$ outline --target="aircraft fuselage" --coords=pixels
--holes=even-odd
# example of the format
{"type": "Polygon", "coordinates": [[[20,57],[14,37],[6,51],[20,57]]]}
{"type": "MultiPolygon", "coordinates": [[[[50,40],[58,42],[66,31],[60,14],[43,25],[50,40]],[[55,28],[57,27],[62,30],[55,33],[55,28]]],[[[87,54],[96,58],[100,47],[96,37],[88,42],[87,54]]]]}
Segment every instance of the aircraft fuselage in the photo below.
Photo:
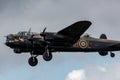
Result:
{"type": "MultiPolygon", "coordinates": [[[[70,43],[64,42],[55,42],[53,41],[49,46],[50,51],[53,52],[91,52],[106,51],[116,51],[120,50],[120,45],[115,46],[117,47],[111,47],[117,44],[120,44],[120,41],[109,40],[105,39],[100,39],[89,37],[81,37],[75,44],[71,45],[70,43]]],[[[26,40],[22,41],[18,40],[14,40],[14,41],[4,43],[11,48],[16,49],[20,49],[22,53],[23,52],[31,52],[33,50],[39,51],[43,51],[44,50],[44,46],[43,46],[38,42],[39,43],[35,42],[33,46],[30,41],[26,40]]]]}

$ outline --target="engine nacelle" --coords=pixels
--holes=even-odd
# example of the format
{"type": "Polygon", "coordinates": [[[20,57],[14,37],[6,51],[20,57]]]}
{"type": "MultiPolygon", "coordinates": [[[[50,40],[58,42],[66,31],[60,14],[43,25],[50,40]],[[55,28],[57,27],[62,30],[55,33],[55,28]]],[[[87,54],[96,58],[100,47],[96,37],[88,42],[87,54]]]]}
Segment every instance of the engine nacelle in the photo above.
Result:
{"type": "Polygon", "coordinates": [[[99,51],[98,53],[102,56],[104,56],[108,55],[108,51],[99,51]]]}
{"type": "Polygon", "coordinates": [[[14,51],[14,53],[20,54],[21,52],[21,50],[17,48],[16,48],[12,51],[14,51]]]}

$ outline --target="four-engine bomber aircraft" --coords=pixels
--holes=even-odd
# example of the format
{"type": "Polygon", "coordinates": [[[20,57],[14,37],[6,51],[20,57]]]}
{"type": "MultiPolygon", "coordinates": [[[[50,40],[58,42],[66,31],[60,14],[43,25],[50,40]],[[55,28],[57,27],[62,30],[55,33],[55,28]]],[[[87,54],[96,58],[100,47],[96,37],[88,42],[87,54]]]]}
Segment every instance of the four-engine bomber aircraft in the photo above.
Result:
{"type": "Polygon", "coordinates": [[[107,40],[107,38],[105,34],[102,34],[99,39],[88,36],[90,35],[81,36],[89,27],[92,23],[89,21],[79,21],[71,25],[66,28],[55,33],[49,32],[45,32],[46,28],[44,29],[42,33],[35,33],[31,32],[31,30],[24,32],[20,32],[17,34],[10,34],[5,37],[7,38],[5,44],[14,50],[15,53],[30,52],[31,56],[28,61],[28,63],[32,66],[36,66],[38,63],[37,57],[38,55],[42,55],[44,60],[46,61],[50,61],[52,58],[52,52],[98,52],[101,56],[105,56],[108,55],[108,51],[110,52],[110,56],[113,57],[115,57],[115,54],[111,52],[120,50],[120,41],[111,40],[107,40]]]}

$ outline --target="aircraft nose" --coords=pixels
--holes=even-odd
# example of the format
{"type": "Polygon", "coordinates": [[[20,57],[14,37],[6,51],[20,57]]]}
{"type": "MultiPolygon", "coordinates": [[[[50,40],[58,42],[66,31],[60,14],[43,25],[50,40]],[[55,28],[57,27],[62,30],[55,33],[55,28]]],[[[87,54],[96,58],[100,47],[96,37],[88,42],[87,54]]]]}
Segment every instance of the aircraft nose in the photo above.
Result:
{"type": "Polygon", "coordinates": [[[12,42],[7,42],[6,40],[5,45],[11,47],[15,44],[12,42]]]}
{"type": "Polygon", "coordinates": [[[5,42],[5,45],[9,46],[11,44],[9,42],[5,42]]]}
{"type": "Polygon", "coordinates": [[[14,36],[10,34],[11,35],[7,35],[6,38],[6,40],[5,45],[10,46],[11,46],[13,41],[14,41],[14,36]]]}
{"type": "Polygon", "coordinates": [[[14,38],[15,37],[11,34],[9,36],[8,34],[6,38],[8,39],[6,40],[13,40],[14,38]]]}

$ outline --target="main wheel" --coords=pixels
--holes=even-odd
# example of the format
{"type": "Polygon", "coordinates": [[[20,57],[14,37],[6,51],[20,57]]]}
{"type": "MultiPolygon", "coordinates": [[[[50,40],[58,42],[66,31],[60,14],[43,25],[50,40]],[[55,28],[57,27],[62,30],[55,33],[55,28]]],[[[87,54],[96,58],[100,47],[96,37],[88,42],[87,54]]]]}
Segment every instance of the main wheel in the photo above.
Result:
{"type": "Polygon", "coordinates": [[[32,66],[36,66],[38,63],[38,59],[35,57],[30,57],[28,61],[29,65],[32,66]]]}
{"type": "Polygon", "coordinates": [[[47,53],[49,52],[45,52],[43,55],[43,59],[46,61],[50,61],[52,58],[52,53],[51,52],[47,53]]]}

